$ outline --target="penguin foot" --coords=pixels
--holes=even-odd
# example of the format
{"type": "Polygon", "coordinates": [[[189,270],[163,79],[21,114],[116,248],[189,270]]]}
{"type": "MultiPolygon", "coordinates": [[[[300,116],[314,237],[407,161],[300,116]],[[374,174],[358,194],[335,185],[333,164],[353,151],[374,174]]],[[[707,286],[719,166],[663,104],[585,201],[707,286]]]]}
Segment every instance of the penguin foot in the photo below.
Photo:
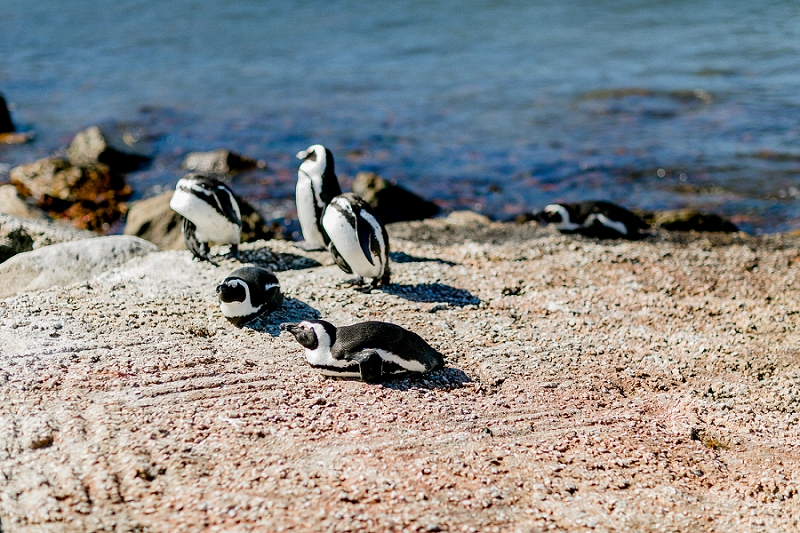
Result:
{"type": "Polygon", "coordinates": [[[232,244],[228,253],[225,257],[233,259],[238,259],[239,257],[239,253],[238,244],[232,244]]]}
{"type": "Polygon", "coordinates": [[[326,251],[327,247],[316,244],[310,243],[306,241],[299,241],[293,243],[293,245],[305,251],[326,251]]]}

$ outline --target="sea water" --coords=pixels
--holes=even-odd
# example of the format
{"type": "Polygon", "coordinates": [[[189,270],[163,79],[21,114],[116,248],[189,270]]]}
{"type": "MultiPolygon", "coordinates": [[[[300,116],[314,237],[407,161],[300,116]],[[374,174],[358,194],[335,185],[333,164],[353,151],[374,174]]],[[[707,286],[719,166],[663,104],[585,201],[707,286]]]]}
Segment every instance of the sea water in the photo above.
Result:
{"type": "Polygon", "coordinates": [[[282,205],[289,219],[297,164],[293,153],[320,142],[332,149],[345,188],[357,171],[372,170],[450,209],[471,208],[501,219],[537,209],[550,202],[605,198],[639,210],[690,207],[731,217],[742,229],[757,233],[800,228],[800,3],[790,1],[566,0],[561,2],[376,0],[371,2],[286,2],[194,0],[3,0],[0,4],[0,91],[12,105],[12,116],[19,127],[37,132],[33,144],[0,148],[0,182],[11,167],[62,149],[77,131],[94,123],[127,132],[155,157],[152,164],[128,176],[138,198],[172,187],[182,174],[181,160],[189,151],[226,148],[265,162],[267,166],[232,180],[233,188],[266,210],[282,205]]]}

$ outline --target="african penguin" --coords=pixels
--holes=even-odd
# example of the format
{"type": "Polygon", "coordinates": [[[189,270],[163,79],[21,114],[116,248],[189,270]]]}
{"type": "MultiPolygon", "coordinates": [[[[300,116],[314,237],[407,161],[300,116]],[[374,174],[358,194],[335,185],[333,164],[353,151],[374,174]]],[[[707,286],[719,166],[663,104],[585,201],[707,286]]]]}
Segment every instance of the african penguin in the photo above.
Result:
{"type": "Polygon", "coordinates": [[[216,289],[223,315],[235,325],[240,326],[245,324],[262,314],[274,311],[282,304],[283,299],[278,280],[272,272],[256,266],[248,266],[238,269],[231,273],[216,289]]]}
{"type": "Polygon", "coordinates": [[[170,201],[170,207],[183,217],[182,233],[187,247],[195,257],[201,260],[209,260],[209,242],[231,245],[230,256],[238,257],[238,246],[240,242],[242,222],[238,203],[232,191],[223,183],[213,177],[197,173],[189,173],[178,181],[175,192],[170,201]]]}
{"type": "Polygon", "coordinates": [[[328,149],[321,145],[317,144],[297,153],[296,158],[303,160],[298,170],[298,179],[296,187],[296,202],[298,217],[304,239],[309,247],[318,249],[326,247],[329,241],[322,228],[322,217],[324,209],[332,199],[342,193],[335,172],[333,155],[328,149]]]}
{"type": "Polygon", "coordinates": [[[444,366],[443,356],[415,333],[391,323],[372,321],[364,322],[338,328],[323,320],[311,320],[298,323],[283,323],[280,328],[291,333],[304,348],[307,362],[325,376],[359,378],[365,381],[375,381],[411,372],[428,372],[444,366]]]}
{"type": "Polygon", "coordinates": [[[561,233],[576,233],[591,237],[603,239],[623,238],[635,240],[647,236],[641,232],[649,227],[641,218],[621,206],[602,201],[588,201],[584,202],[556,204],[547,205],[544,209],[533,217],[543,224],[553,224],[561,233]]]}
{"type": "Polygon", "coordinates": [[[359,277],[353,281],[357,284],[363,284],[363,278],[374,278],[366,291],[381,284],[388,284],[390,279],[389,262],[389,242],[386,230],[380,219],[366,201],[353,193],[345,193],[334,198],[325,209],[322,219],[323,230],[330,240],[328,247],[332,254],[337,265],[346,273],[354,273],[359,277]]]}

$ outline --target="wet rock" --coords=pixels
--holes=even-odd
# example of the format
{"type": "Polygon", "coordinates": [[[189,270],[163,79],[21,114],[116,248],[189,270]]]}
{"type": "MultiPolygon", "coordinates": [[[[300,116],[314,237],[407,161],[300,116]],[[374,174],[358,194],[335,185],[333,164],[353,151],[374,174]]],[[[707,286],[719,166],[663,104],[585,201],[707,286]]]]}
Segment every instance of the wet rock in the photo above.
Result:
{"type": "Polygon", "coordinates": [[[138,153],[121,139],[115,139],[105,133],[97,126],[92,126],[76,135],[66,152],[69,162],[76,167],[90,167],[95,166],[99,163],[106,165],[116,173],[128,172],[138,168],[150,159],[138,153]]]}
{"type": "MultiPolygon", "coordinates": [[[[164,250],[173,250],[186,249],[181,232],[181,217],[168,206],[173,192],[168,191],[151,198],[135,202],[131,204],[124,231],[124,235],[134,235],[152,242],[164,250]]],[[[267,240],[275,238],[282,238],[281,228],[275,224],[270,225],[254,207],[243,199],[237,197],[243,224],[241,237],[243,242],[250,242],[258,240],[267,240]]]]}
{"type": "Polygon", "coordinates": [[[24,198],[19,195],[15,186],[10,184],[0,186],[0,213],[6,214],[19,217],[26,218],[49,219],[48,215],[41,209],[28,203],[24,198]]]}
{"type": "Polygon", "coordinates": [[[22,228],[16,228],[7,233],[5,236],[0,236],[0,263],[4,262],[15,255],[21,253],[29,251],[33,249],[33,238],[22,228]]]}
{"type": "Polygon", "coordinates": [[[219,174],[240,172],[252,169],[258,166],[258,162],[225,149],[219,149],[214,151],[204,152],[193,152],[188,154],[185,158],[182,165],[184,169],[200,172],[218,173],[219,174]]]}
{"type": "Polygon", "coordinates": [[[133,236],[109,236],[58,244],[18,254],[0,264],[0,278],[3,282],[0,286],[0,298],[5,298],[24,292],[38,291],[55,286],[64,286],[89,279],[121,265],[135,257],[143,256],[158,250],[154,244],[133,236]]]}
{"type": "Polygon", "coordinates": [[[161,250],[180,250],[186,248],[181,233],[181,216],[171,209],[169,205],[173,192],[168,191],[156,196],[130,204],[123,234],[136,236],[156,244],[161,250]]]}
{"type": "Polygon", "coordinates": [[[19,144],[28,142],[33,139],[33,132],[17,132],[10,115],[10,113],[2,94],[0,94],[0,144],[19,144]]]}
{"type": "Polygon", "coordinates": [[[41,159],[29,164],[19,166],[12,169],[9,176],[19,193],[26,197],[31,197],[38,206],[56,218],[68,218],[76,227],[98,231],[105,230],[126,212],[125,200],[131,194],[131,189],[120,174],[112,173],[107,165],[100,163],[79,167],[64,158],[53,157],[41,159]]]}
{"type": "Polygon", "coordinates": [[[13,123],[5,100],[2,94],[0,94],[0,133],[11,133],[15,132],[15,127],[13,123]]]}
{"type": "Polygon", "coordinates": [[[441,210],[437,205],[399,186],[390,183],[373,172],[358,172],[352,187],[352,192],[361,197],[371,205],[386,224],[395,222],[421,220],[435,216],[441,210]]]}
{"type": "Polygon", "coordinates": [[[735,225],[726,219],[718,215],[709,213],[703,213],[688,209],[682,209],[680,210],[660,211],[648,216],[645,220],[652,225],[670,231],[724,232],[730,233],[739,231],[735,225]]]}

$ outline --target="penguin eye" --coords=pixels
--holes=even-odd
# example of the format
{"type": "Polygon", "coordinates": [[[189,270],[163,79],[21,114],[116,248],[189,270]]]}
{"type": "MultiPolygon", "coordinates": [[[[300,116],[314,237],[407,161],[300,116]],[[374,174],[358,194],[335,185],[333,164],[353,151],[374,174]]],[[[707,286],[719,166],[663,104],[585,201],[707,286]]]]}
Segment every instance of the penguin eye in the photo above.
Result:
{"type": "Polygon", "coordinates": [[[304,159],[304,161],[311,161],[315,162],[317,159],[316,151],[315,150],[311,150],[304,159]]]}

